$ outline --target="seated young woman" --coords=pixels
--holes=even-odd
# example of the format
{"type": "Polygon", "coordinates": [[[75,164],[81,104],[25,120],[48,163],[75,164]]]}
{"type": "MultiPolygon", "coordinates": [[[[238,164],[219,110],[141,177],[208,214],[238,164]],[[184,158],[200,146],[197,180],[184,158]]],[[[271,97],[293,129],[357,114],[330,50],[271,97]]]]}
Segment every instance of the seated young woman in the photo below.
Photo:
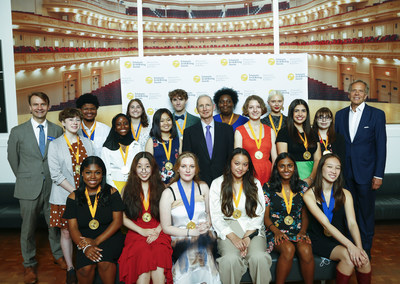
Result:
{"type": "Polygon", "coordinates": [[[123,216],[123,223],[128,229],[123,250],[119,260],[119,268],[120,280],[126,284],[137,283],[172,283],[172,277],[171,273],[172,263],[172,257],[171,238],[162,231],[160,223],[159,202],[162,192],[165,188],[160,176],[157,164],[153,156],[147,152],[140,152],[134,157],[127,183],[123,191],[123,202],[125,206],[125,210],[123,216]]]}
{"type": "Polygon", "coordinates": [[[310,225],[308,231],[312,242],[313,252],[316,254],[339,262],[336,268],[336,283],[348,283],[355,268],[357,283],[371,283],[371,265],[368,257],[362,246],[360,234],[356,220],[353,203],[353,199],[351,193],[347,190],[343,188],[344,184],[342,175],[340,158],[335,154],[326,154],[321,159],[318,165],[315,180],[313,187],[304,194],[304,201],[307,206],[310,213],[310,225]],[[350,241],[349,233],[354,241],[350,241]]]}
{"type": "Polygon", "coordinates": [[[209,215],[209,190],[207,184],[199,179],[199,169],[197,157],[192,153],[188,152],[184,152],[177,158],[174,168],[175,175],[172,180],[170,187],[164,190],[160,203],[160,208],[161,224],[164,232],[172,236],[173,255],[174,263],[172,270],[173,278],[173,283],[206,283],[210,284],[217,283],[221,283],[213,254],[213,250],[215,242],[215,238],[211,228],[211,223],[209,215]]]}
{"type": "Polygon", "coordinates": [[[254,168],[249,154],[245,149],[237,148],[233,150],[224,171],[224,174],[213,181],[210,188],[210,210],[213,226],[218,235],[217,245],[220,256],[217,260],[219,267],[220,276],[223,283],[240,283],[241,278],[249,267],[250,275],[254,283],[267,283],[271,281],[271,276],[270,269],[272,262],[270,255],[266,251],[265,231],[263,221],[265,208],[262,188],[260,183],[254,176],[254,168]]]}
{"type": "Polygon", "coordinates": [[[76,255],[76,262],[78,282],[83,284],[88,283],[93,284],[96,266],[102,283],[111,284],[115,282],[116,268],[116,263],[121,253],[124,238],[121,232],[123,204],[119,192],[115,189],[106,184],[106,168],[102,160],[96,156],[90,156],[85,159],[81,165],[79,186],[77,190],[71,193],[68,197],[63,218],[68,219],[68,228],[72,239],[78,248],[76,255]]]}
{"type": "Polygon", "coordinates": [[[307,211],[303,201],[303,195],[307,188],[307,183],[299,179],[296,163],[293,156],[287,153],[280,153],[277,158],[274,165],[270,181],[263,186],[265,196],[266,206],[264,218],[264,222],[266,227],[267,252],[276,251],[279,253],[279,257],[276,270],[276,284],[285,283],[286,279],[290,272],[295,254],[298,256],[304,283],[313,283],[314,275],[314,259],[310,239],[306,233],[308,224],[308,220],[307,211]]]}

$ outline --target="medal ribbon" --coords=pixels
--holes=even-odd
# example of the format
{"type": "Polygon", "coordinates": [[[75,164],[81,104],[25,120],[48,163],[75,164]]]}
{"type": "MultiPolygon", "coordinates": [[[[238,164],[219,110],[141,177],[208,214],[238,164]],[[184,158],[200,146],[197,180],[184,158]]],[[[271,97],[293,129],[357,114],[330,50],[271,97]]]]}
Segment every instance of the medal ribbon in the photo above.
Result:
{"type": "Polygon", "coordinates": [[[268,115],[270,116],[268,116],[272,127],[277,137],[279,131],[280,131],[282,124],[283,119],[283,115],[280,116],[279,125],[277,130],[276,128],[273,121],[271,114],[268,115]]]}
{"type": "Polygon", "coordinates": [[[164,142],[163,140],[162,143],[164,150],[167,160],[168,161],[170,161],[171,151],[172,140],[171,138],[169,139],[168,152],[164,142]]]}
{"type": "Polygon", "coordinates": [[[182,136],[184,131],[184,130],[186,126],[187,113],[185,116],[184,122],[182,128],[180,126],[178,122],[179,121],[175,121],[176,124],[182,136]]]}
{"type": "Polygon", "coordinates": [[[145,200],[143,197],[143,204],[145,211],[147,211],[149,207],[150,191],[148,190],[147,198],[145,200]]]}
{"type": "Polygon", "coordinates": [[[133,129],[133,124],[131,124],[131,128],[133,131],[132,132],[132,136],[134,139],[134,140],[138,141],[138,140],[140,136],[141,128],[141,124],[139,121],[138,129],[137,127],[136,133],[133,129]]]}
{"type": "Polygon", "coordinates": [[[126,165],[127,160],[128,156],[129,146],[130,145],[126,146],[125,153],[123,151],[121,145],[120,146],[119,151],[120,151],[124,164],[125,167],[126,165]]]}
{"type": "Polygon", "coordinates": [[[329,220],[330,224],[332,222],[333,214],[333,210],[335,206],[335,200],[333,194],[333,186],[331,190],[330,203],[328,208],[323,191],[321,194],[322,198],[324,202],[322,204],[323,211],[325,215],[326,215],[329,220]]]}
{"type": "Polygon", "coordinates": [[[88,138],[93,141],[94,139],[94,132],[96,127],[96,123],[98,122],[95,122],[94,126],[90,134],[90,137],[88,134],[85,130],[83,122],[82,121],[81,126],[83,132],[83,136],[86,138],[88,138]]]}
{"type": "Polygon", "coordinates": [[[282,184],[282,189],[281,193],[283,197],[286,207],[286,210],[288,214],[290,214],[292,206],[293,194],[292,190],[291,192],[290,190],[289,202],[287,199],[283,185],[282,184]]]}
{"type": "Polygon", "coordinates": [[[101,186],[99,186],[96,192],[96,195],[94,204],[92,205],[87,189],[85,190],[85,194],[87,201],[90,212],[93,219],[95,218],[96,210],[97,212],[98,200],[98,193],[100,192],[101,188],[101,186]]]}
{"type": "Polygon", "coordinates": [[[233,197],[234,203],[236,208],[238,208],[242,192],[243,188],[243,183],[241,183],[240,188],[238,195],[238,196],[237,200],[236,197],[234,193],[233,192],[233,197]]]}
{"type": "Polygon", "coordinates": [[[195,204],[195,198],[194,185],[194,181],[192,181],[191,196],[190,203],[189,205],[188,200],[182,185],[180,179],[177,182],[180,194],[181,194],[182,200],[183,202],[189,218],[189,220],[192,220],[194,214],[195,204]]]}
{"type": "Polygon", "coordinates": [[[258,150],[260,149],[262,142],[262,125],[260,121],[259,139],[257,139],[254,131],[252,127],[250,122],[248,122],[249,127],[251,131],[252,135],[254,139],[258,150]]]}
{"type": "Polygon", "coordinates": [[[65,134],[64,133],[64,138],[68,146],[74,154],[75,156],[76,161],[76,165],[77,165],[81,164],[79,162],[79,136],[77,136],[77,148],[76,153],[73,149],[70,142],[69,141],[65,134]]]}
{"type": "MultiPolygon", "coordinates": [[[[230,125],[231,125],[234,115],[234,114],[233,112],[228,123],[230,125]]],[[[222,122],[223,122],[221,113],[220,116],[222,122]]]]}
{"type": "Polygon", "coordinates": [[[308,151],[308,143],[306,134],[304,132],[304,139],[300,133],[299,131],[298,134],[299,136],[303,142],[303,144],[306,150],[308,151]]]}
{"type": "Polygon", "coordinates": [[[320,141],[324,146],[326,151],[327,150],[329,149],[327,148],[328,146],[328,134],[327,136],[326,143],[325,143],[320,134],[318,130],[319,139],[320,137],[320,141]]]}

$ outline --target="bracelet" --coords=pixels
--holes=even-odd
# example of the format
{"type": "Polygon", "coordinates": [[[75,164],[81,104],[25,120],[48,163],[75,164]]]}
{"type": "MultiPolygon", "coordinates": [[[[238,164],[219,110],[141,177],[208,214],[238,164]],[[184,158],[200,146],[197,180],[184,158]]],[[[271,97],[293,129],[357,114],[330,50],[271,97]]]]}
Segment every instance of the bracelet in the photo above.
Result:
{"type": "Polygon", "coordinates": [[[87,245],[83,248],[83,253],[85,253],[85,251],[87,248],[93,246],[89,244],[87,245]]]}
{"type": "Polygon", "coordinates": [[[270,230],[270,227],[275,224],[272,224],[274,223],[270,224],[267,228],[267,230],[270,230]]]}

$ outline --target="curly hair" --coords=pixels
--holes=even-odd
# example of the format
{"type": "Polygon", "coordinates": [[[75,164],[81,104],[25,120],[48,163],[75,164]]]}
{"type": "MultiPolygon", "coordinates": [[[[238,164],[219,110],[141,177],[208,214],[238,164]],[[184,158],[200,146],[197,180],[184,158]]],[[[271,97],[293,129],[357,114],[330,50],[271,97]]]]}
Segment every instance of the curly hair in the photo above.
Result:
{"type": "Polygon", "coordinates": [[[234,89],[225,87],[215,92],[213,99],[214,102],[218,109],[218,104],[220,100],[221,96],[226,95],[230,96],[232,100],[234,107],[235,108],[238,102],[238,94],[234,89]]]}
{"type": "Polygon", "coordinates": [[[96,108],[97,110],[99,107],[99,102],[97,96],[94,95],[90,93],[85,93],[78,98],[76,102],[76,107],[80,109],[82,108],[84,104],[93,104],[96,108]]]}

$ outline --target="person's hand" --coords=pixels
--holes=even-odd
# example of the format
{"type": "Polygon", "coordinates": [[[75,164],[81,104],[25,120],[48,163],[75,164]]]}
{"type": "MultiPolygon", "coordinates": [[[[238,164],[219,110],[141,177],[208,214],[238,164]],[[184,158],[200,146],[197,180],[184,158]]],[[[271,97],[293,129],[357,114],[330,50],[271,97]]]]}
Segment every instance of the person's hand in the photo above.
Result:
{"type": "Polygon", "coordinates": [[[153,242],[159,237],[161,230],[155,229],[153,233],[149,236],[147,237],[146,241],[149,245],[150,244],[153,242]]]}
{"type": "Polygon", "coordinates": [[[304,232],[299,232],[296,237],[296,241],[301,242],[305,242],[309,244],[311,244],[311,241],[307,234],[303,233],[304,232]]]}
{"type": "Polygon", "coordinates": [[[210,227],[210,226],[209,222],[201,222],[203,223],[199,223],[198,226],[195,227],[199,230],[200,234],[202,234],[207,233],[210,227]]]}
{"type": "Polygon", "coordinates": [[[189,236],[194,237],[196,237],[200,235],[201,234],[197,226],[195,226],[197,227],[193,229],[189,229],[189,236]]]}
{"type": "Polygon", "coordinates": [[[364,250],[355,246],[356,245],[352,244],[347,248],[349,255],[350,259],[354,265],[355,267],[359,268],[365,265],[369,260],[368,256],[364,250]]]}
{"type": "Polygon", "coordinates": [[[373,190],[377,190],[381,187],[383,180],[375,177],[372,180],[372,188],[373,190]]]}
{"type": "Polygon", "coordinates": [[[151,229],[141,229],[139,233],[144,237],[146,237],[146,238],[150,236],[154,233],[155,229],[155,228],[151,229]]]}
{"type": "Polygon", "coordinates": [[[274,236],[275,243],[276,245],[280,245],[280,244],[284,242],[282,241],[289,240],[289,237],[285,234],[282,232],[281,231],[277,232],[274,236]]]}
{"type": "Polygon", "coordinates": [[[235,247],[239,250],[242,257],[245,257],[247,254],[247,246],[245,241],[237,236],[236,234],[232,233],[232,234],[229,238],[229,239],[235,247]]]}
{"type": "Polygon", "coordinates": [[[97,262],[101,261],[102,257],[102,255],[100,252],[103,250],[96,246],[88,245],[86,248],[84,253],[87,258],[94,262],[97,262]]]}
{"type": "Polygon", "coordinates": [[[79,243],[77,244],[77,248],[80,250],[87,246],[88,245],[95,246],[97,245],[95,241],[95,240],[81,236],[80,239],[81,239],[79,243]]]}

